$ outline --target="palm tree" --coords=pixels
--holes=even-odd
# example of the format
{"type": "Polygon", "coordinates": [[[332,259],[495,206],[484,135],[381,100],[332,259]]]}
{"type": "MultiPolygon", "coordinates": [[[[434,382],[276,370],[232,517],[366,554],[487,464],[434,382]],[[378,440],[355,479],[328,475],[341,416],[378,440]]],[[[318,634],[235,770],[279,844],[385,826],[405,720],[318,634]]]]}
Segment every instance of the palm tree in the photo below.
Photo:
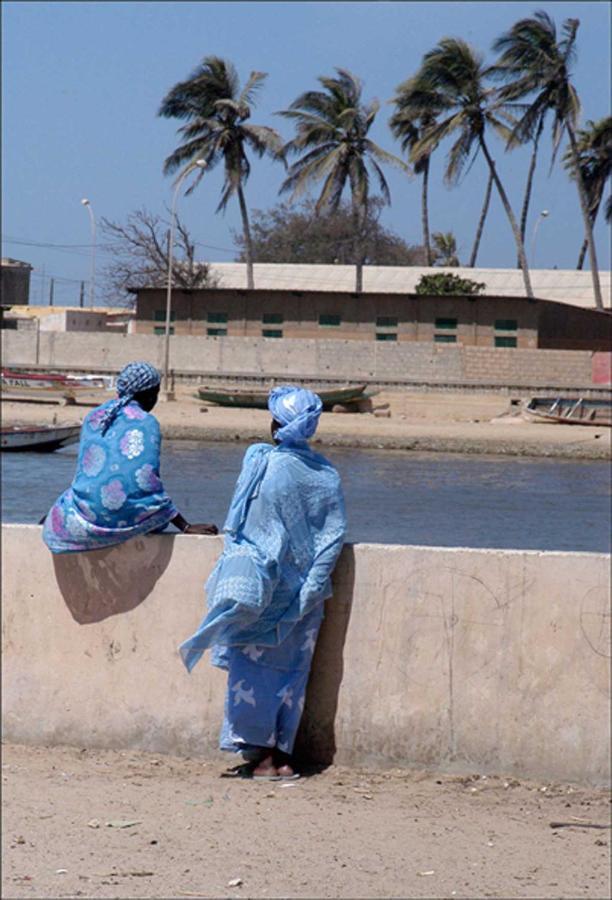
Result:
{"type": "MultiPolygon", "coordinates": [[[[253,71],[241,89],[236,70],[231,62],[215,56],[207,56],[191,74],[188,79],[173,86],[162,101],[158,115],[168,118],[176,118],[186,121],[178,130],[183,142],[165,160],[163,172],[169,174],[188,167],[197,159],[203,158],[208,172],[222,161],[224,166],[224,182],[220,201],[216,211],[225,210],[232,195],[237,194],[244,233],[248,289],[254,288],[252,246],[248,213],[243,187],[250,174],[251,166],[246,152],[248,148],[261,158],[265,155],[280,159],[282,153],[282,141],[275,129],[248,123],[256,93],[266,77],[265,73],[253,71]]],[[[187,192],[191,192],[199,183],[203,175],[202,171],[187,192]]]]}
{"type": "MultiPolygon", "coordinates": [[[[475,267],[478,252],[487,215],[491,198],[493,183],[493,178],[490,171],[487,182],[483,204],[480,215],[470,258],[468,265],[471,269],[475,267]]],[[[524,235],[521,236],[524,244],[524,235]]]]}
{"type": "Polygon", "coordinates": [[[579,97],[571,81],[571,66],[576,54],[575,46],[579,19],[566,19],[562,26],[562,37],[558,41],[555,23],[547,13],[538,10],[533,17],[521,20],[500,40],[505,42],[505,73],[509,81],[500,91],[500,98],[506,101],[515,101],[535,95],[514,128],[508,146],[525,142],[533,135],[542,116],[549,110],[553,116],[553,163],[565,131],[569,142],[569,149],[589,250],[595,302],[598,308],[603,308],[598,266],[587,192],[580,170],[576,131],[580,108],[579,97]]]}
{"type": "MultiPolygon", "coordinates": [[[[588,120],[585,129],[580,130],[577,135],[577,144],[580,169],[588,197],[591,224],[594,229],[595,224],[603,198],[606,184],[612,173],[612,117],[608,116],[596,121],[588,120]]],[[[582,244],[576,268],[581,271],[588,246],[586,237],[582,244]]],[[[572,178],[574,177],[571,152],[565,152],[564,163],[572,178]]]]}
{"type": "Polygon", "coordinates": [[[449,267],[458,267],[460,264],[457,254],[457,244],[455,236],[452,232],[433,232],[433,240],[435,251],[436,263],[442,266],[449,267]]]}
{"type": "Polygon", "coordinates": [[[408,166],[367,137],[379,108],[378,100],[365,105],[362,101],[362,85],[355,75],[344,69],[336,69],[337,77],[322,77],[318,79],[324,90],[304,92],[285,110],[278,114],[295,122],[296,136],[283,147],[283,154],[302,155],[289,168],[287,177],[281,186],[280,193],[291,192],[291,200],[301,195],[311,183],[323,181],[321,193],[315,206],[315,212],[334,211],[338,208],[345,186],[350,188],[355,240],[356,292],[361,292],[364,258],[363,245],[364,227],[367,217],[371,168],[376,177],[383,202],[390,205],[390,191],[380,164],[392,164],[407,172],[408,166]]]}
{"type": "Polygon", "coordinates": [[[457,136],[449,152],[445,178],[450,183],[457,180],[473,151],[482,151],[511,227],[515,239],[527,296],[533,299],[533,294],[524,246],[514,214],[492,157],[485,136],[488,127],[507,141],[511,137],[507,122],[512,121],[508,110],[494,91],[485,85],[490,70],[484,66],[482,58],[463,39],[445,38],[424,57],[417,77],[418,83],[414,93],[415,103],[425,110],[433,105],[442,110],[441,119],[423,135],[412,151],[415,162],[424,154],[428,153],[447,137],[457,136]]]}
{"type": "MultiPolygon", "coordinates": [[[[513,78],[516,73],[516,62],[520,59],[524,49],[530,45],[531,37],[530,28],[525,29],[524,24],[527,20],[520,20],[507,32],[494,41],[493,51],[502,54],[490,70],[491,76],[497,79],[507,81],[513,78]]],[[[546,116],[550,108],[544,104],[532,121],[531,128],[526,134],[526,140],[532,142],[532,150],[523,199],[520,221],[520,229],[523,242],[525,238],[528,214],[537,160],[540,139],[544,128],[546,116]]]]}
{"type": "MultiPolygon", "coordinates": [[[[403,151],[410,155],[414,147],[423,136],[426,130],[434,125],[436,121],[436,111],[432,109],[426,110],[418,110],[416,116],[412,106],[412,91],[415,84],[415,79],[411,78],[399,85],[393,100],[396,109],[389,121],[391,130],[395,137],[399,139],[403,151]]],[[[423,242],[426,253],[426,266],[433,266],[434,256],[431,246],[429,227],[428,200],[428,185],[431,153],[423,155],[415,165],[414,170],[415,174],[422,175],[421,214],[422,222],[423,242]]]]}

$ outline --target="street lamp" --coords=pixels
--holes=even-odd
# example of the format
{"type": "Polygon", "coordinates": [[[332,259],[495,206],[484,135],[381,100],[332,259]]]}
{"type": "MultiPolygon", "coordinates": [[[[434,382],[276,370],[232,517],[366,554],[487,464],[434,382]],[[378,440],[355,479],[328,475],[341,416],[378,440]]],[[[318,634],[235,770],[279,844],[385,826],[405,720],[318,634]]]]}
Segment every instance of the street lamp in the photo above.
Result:
{"type": "Polygon", "coordinates": [[[196,168],[203,170],[208,166],[204,159],[197,159],[189,166],[185,170],[177,180],[172,200],[168,254],[167,292],[166,301],[165,338],[164,363],[164,369],[163,376],[166,399],[169,399],[169,357],[172,290],[172,270],[176,212],[176,208],[178,193],[184,179],[196,168]]]}
{"type": "Polygon", "coordinates": [[[535,267],[535,246],[536,238],[539,226],[542,220],[549,216],[549,211],[545,209],[540,212],[538,217],[535,223],[532,235],[531,250],[531,263],[532,267],[535,267]]]}
{"type": "Polygon", "coordinates": [[[89,199],[83,198],[81,201],[82,205],[86,207],[89,214],[91,227],[92,237],[91,269],[90,278],[90,306],[93,308],[95,301],[95,279],[96,257],[96,225],[94,213],[89,199]]]}

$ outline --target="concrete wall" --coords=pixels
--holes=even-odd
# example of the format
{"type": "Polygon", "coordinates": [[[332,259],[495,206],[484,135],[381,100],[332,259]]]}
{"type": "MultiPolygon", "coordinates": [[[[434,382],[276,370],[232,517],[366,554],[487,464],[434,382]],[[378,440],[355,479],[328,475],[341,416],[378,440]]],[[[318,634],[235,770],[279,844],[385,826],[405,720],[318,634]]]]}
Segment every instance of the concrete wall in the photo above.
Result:
{"type": "MultiPolygon", "coordinates": [[[[428,766],[457,771],[492,772],[602,784],[609,780],[610,662],[609,559],[606,555],[357,545],[345,547],[334,577],[334,588],[314,660],[301,740],[316,759],[341,763],[428,766]]],[[[109,550],[53,558],[42,544],[37,526],[3,526],[3,707],[5,739],[33,743],[66,743],[86,747],[142,748],[160,752],[207,755],[215,752],[226,677],[203,660],[189,676],[179,660],[176,645],[196,628],[203,610],[203,584],[221,548],[221,538],[152,536],[109,550]]]]}
{"type": "MultiPolygon", "coordinates": [[[[171,367],[181,372],[283,375],[304,376],[323,381],[330,377],[352,379],[405,380],[435,384],[468,383],[507,385],[587,387],[592,384],[592,353],[588,351],[533,350],[434,344],[425,342],[391,343],[373,341],[242,338],[204,338],[177,335],[171,339],[171,367]]],[[[73,366],[117,370],[129,361],[143,358],[161,367],[163,362],[164,337],[141,335],[41,333],[39,342],[34,334],[4,331],[2,335],[2,357],[4,366],[38,364],[52,367],[73,366]]]]}

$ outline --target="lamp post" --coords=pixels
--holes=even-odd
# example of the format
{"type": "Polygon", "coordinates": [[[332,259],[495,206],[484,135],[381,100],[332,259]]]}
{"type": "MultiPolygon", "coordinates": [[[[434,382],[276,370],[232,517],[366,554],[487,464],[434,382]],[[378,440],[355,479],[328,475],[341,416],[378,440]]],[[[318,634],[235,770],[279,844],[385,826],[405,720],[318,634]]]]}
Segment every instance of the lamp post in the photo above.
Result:
{"type": "Polygon", "coordinates": [[[89,199],[83,198],[81,201],[82,205],[86,207],[89,214],[92,236],[91,270],[90,277],[90,305],[93,309],[95,302],[95,280],[96,258],[96,225],[94,213],[89,199]]]}
{"type": "Polygon", "coordinates": [[[166,399],[170,399],[169,368],[170,335],[172,288],[172,270],[177,198],[179,190],[185,178],[196,168],[204,170],[208,164],[202,159],[198,159],[188,166],[178,179],[174,190],[171,211],[170,230],[168,250],[168,263],[167,284],[166,305],[164,363],[163,382],[166,399]]]}
{"type": "Polygon", "coordinates": [[[531,263],[532,267],[535,267],[535,248],[536,238],[539,226],[542,220],[549,216],[549,211],[545,209],[540,212],[538,217],[535,223],[532,235],[531,250],[531,263]]]}

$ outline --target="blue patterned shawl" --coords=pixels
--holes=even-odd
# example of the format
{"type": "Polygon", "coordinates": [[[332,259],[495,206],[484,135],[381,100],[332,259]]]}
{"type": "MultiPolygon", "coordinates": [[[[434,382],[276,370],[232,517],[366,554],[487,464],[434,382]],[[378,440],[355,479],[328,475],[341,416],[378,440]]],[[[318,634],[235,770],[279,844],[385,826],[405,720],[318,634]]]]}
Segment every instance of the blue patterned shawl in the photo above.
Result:
{"type": "Polygon", "coordinates": [[[159,471],[161,437],[159,424],[154,416],[144,411],[134,400],[117,409],[116,401],[111,400],[89,413],[82,426],[76,474],[70,487],[57,499],[46,518],[43,530],[43,539],[53,554],[97,549],[121,543],[134,536],[162,529],[178,512],[163,487],[159,471]],[[108,421],[109,408],[113,414],[111,425],[103,432],[103,427],[108,421]]]}
{"type": "Polygon", "coordinates": [[[331,575],[344,541],[346,522],[340,479],[333,465],[305,444],[273,446],[255,443],[247,451],[226,522],[224,551],[206,583],[208,612],[196,633],[181,645],[180,652],[187,669],[191,670],[207,648],[252,644],[271,647],[280,645],[300,620],[331,595],[331,575]]]}

